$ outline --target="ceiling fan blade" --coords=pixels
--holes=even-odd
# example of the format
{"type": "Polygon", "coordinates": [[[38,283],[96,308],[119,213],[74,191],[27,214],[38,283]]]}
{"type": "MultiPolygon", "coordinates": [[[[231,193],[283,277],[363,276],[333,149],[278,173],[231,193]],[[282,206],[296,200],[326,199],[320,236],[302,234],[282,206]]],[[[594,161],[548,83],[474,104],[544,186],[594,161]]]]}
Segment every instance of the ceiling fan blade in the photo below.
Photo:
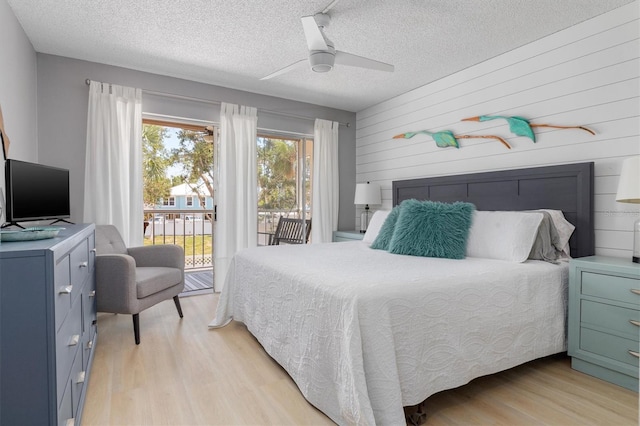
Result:
{"type": "Polygon", "coordinates": [[[300,60],[289,65],[266,76],[260,79],[261,80],[267,80],[275,77],[300,67],[305,66],[307,65],[308,61],[309,60],[305,58],[305,59],[300,60]]]}
{"type": "Polygon", "coordinates": [[[319,28],[314,16],[306,16],[301,18],[302,23],[304,32],[308,47],[309,51],[316,50],[327,50],[328,48],[327,44],[325,40],[324,36],[319,28]]]}
{"type": "Polygon", "coordinates": [[[356,67],[372,69],[381,71],[392,72],[395,70],[393,65],[374,60],[356,55],[340,51],[335,51],[335,63],[338,64],[356,67]]]}

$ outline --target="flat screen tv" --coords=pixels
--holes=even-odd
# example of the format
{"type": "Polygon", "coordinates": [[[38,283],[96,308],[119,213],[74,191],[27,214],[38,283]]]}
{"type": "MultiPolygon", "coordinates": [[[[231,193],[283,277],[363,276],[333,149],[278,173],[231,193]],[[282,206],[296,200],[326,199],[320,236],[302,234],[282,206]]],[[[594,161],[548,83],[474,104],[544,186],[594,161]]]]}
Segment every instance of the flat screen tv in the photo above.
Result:
{"type": "Polygon", "coordinates": [[[5,164],[6,200],[6,224],[17,224],[17,222],[42,220],[63,219],[70,217],[69,170],[28,162],[8,159],[5,164]]]}

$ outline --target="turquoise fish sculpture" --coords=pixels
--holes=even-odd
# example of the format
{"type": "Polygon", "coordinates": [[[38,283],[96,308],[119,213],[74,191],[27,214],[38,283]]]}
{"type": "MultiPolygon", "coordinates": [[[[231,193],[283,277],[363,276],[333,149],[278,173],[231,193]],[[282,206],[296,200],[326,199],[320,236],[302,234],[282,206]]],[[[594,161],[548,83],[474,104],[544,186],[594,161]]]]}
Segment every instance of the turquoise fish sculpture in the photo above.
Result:
{"type": "Polygon", "coordinates": [[[486,139],[494,139],[499,141],[509,149],[512,147],[501,137],[493,135],[454,135],[452,131],[446,130],[437,132],[433,132],[422,130],[421,131],[409,132],[393,136],[393,139],[408,139],[418,134],[425,134],[432,137],[438,147],[442,148],[451,147],[460,148],[459,143],[457,139],[481,138],[486,139]]]}
{"type": "Polygon", "coordinates": [[[516,116],[486,116],[483,115],[462,119],[462,121],[475,121],[482,122],[497,119],[502,119],[506,120],[512,133],[518,136],[524,136],[530,138],[535,144],[536,138],[533,128],[536,127],[545,127],[563,129],[578,129],[583,130],[595,135],[595,132],[583,126],[564,126],[545,124],[535,124],[524,118],[516,116]]]}

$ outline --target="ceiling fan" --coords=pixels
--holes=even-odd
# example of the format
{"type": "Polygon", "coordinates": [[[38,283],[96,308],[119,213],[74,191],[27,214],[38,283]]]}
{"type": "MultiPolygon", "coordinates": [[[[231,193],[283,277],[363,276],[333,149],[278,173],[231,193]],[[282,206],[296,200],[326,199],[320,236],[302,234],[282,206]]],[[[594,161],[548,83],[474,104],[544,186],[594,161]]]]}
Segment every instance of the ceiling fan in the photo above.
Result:
{"type": "Polygon", "coordinates": [[[305,16],[301,18],[303,28],[309,51],[308,58],[300,60],[289,65],[260,79],[265,80],[270,79],[290,71],[294,69],[310,65],[311,69],[316,72],[322,73],[330,71],[335,64],[351,66],[389,72],[394,72],[394,66],[389,64],[341,51],[335,49],[333,42],[324,34],[324,29],[330,24],[330,16],[325,13],[319,13],[309,16],[305,16]]]}

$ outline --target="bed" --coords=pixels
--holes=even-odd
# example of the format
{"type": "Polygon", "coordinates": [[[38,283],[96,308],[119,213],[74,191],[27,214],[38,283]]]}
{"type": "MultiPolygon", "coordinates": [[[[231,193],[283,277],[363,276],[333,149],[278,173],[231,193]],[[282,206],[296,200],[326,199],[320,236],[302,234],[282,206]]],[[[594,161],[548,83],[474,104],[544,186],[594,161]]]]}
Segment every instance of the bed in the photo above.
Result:
{"type": "MultiPolygon", "coordinates": [[[[521,263],[471,257],[461,260],[399,255],[372,249],[364,242],[263,247],[241,251],[233,258],[212,326],[222,326],[232,319],[243,322],[265,349],[291,376],[307,400],[339,424],[405,424],[404,407],[419,404],[434,393],[463,385],[477,377],[498,372],[532,360],[566,350],[566,306],[568,269],[566,264],[531,260],[521,263]]],[[[393,182],[393,204],[409,199],[471,202],[480,210],[533,210],[542,208],[562,211],[567,220],[576,226],[569,243],[572,258],[593,254],[593,163],[567,165],[420,179],[393,182]]]]}

